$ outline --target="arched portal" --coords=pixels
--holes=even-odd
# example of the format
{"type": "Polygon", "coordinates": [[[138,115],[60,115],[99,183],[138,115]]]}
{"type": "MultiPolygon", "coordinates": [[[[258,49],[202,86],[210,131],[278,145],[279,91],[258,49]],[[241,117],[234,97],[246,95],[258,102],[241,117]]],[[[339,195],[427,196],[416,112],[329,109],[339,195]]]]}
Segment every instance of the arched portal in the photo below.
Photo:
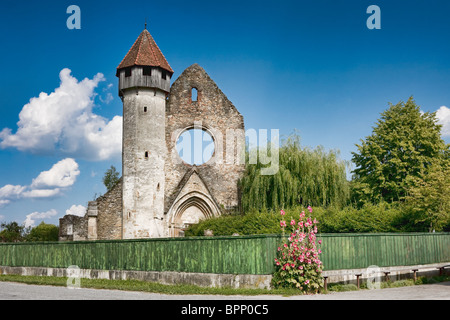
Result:
{"type": "Polygon", "coordinates": [[[176,201],[170,210],[169,215],[169,219],[170,227],[169,236],[174,237],[183,237],[186,229],[192,224],[196,224],[201,220],[219,215],[220,213],[215,203],[206,195],[199,192],[190,192],[176,201]]]}

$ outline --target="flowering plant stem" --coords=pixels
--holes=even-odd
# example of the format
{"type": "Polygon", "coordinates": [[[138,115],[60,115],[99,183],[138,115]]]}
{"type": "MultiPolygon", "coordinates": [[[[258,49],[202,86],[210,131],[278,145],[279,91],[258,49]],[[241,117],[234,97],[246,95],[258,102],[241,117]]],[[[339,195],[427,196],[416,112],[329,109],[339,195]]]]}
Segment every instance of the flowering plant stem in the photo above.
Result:
{"type": "MultiPolygon", "coordinates": [[[[305,210],[299,214],[298,220],[293,219],[289,222],[290,228],[289,236],[286,241],[285,235],[288,223],[284,220],[279,221],[282,229],[283,239],[283,244],[278,249],[278,256],[275,260],[276,268],[272,281],[273,286],[277,288],[282,287],[288,288],[291,287],[297,288],[306,293],[317,293],[319,289],[323,287],[323,279],[322,275],[323,265],[319,257],[321,251],[316,244],[321,244],[321,241],[316,241],[317,227],[318,222],[305,215],[305,210]]],[[[285,217],[285,212],[281,210],[280,215],[285,217]]],[[[312,208],[308,206],[308,211],[312,214],[312,208]]]]}

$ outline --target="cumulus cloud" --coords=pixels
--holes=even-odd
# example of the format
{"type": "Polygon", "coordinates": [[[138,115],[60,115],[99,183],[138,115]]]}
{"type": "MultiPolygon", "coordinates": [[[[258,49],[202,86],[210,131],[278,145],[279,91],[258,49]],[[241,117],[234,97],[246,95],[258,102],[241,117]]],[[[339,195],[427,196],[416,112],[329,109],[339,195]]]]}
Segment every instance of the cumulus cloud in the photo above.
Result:
{"type": "Polygon", "coordinates": [[[442,125],[441,133],[443,137],[450,137],[450,108],[449,108],[445,106],[442,106],[437,110],[436,115],[438,119],[438,124],[442,125]]]}
{"type": "Polygon", "coordinates": [[[56,188],[62,188],[72,186],[75,182],[77,177],[80,173],[77,162],[71,158],[67,158],[60,161],[54,165],[52,167],[50,170],[41,172],[36,178],[32,180],[31,188],[37,188],[42,189],[55,187],[56,188]]]}
{"type": "Polygon", "coordinates": [[[54,189],[40,189],[30,190],[23,193],[23,197],[28,198],[49,198],[54,197],[60,194],[61,190],[58,188],[54,189]]]}
{"type": "Polygon", "coordinates": [[[66,215],[73,215],[82,217],[85,215],[87,208],[81,205],[73,205],[68,209],[66,211],[66,215]]]}
{"type": "MultiPolygon", "coordinates": [[[[92,79],[86,79],[79,81],[71,75],[71,70],[65,68],[60,73],[60,86],[50,94],[42,93],[37,97],[32,98],[20,111],[17,131],[14,134],[10,128],[6,128],[0,131],[0,148],[12,147],[22,151],[27,151],[37,154],[62,154],[70,156],[75,156],[94,161],[106,160],[121,155],[122,117],[116,116],[110,121],[92,112],[94,106],[95,90],[100,82],[105,80],[103,74],[99,73],[92,79]]],[[[111,97],[107,96],[103,101],[110,103],[111,97]]]]}
{"type": "Polygon", "coordinates": [[[13,200],[24,198],[48,198],[58,196],[67,188],[73,185],[76,181],[77,177],[80,173],[77,162],[70,158],[66,158],[53,165],[50,170],[41,172],[32,182],[29,186],[13,185],[6,185],[0,189],[0,207],[9,204],[13,200]]]}
{"type": "MultiPolygon", "coordinates": [[[[5,185],[4,187],[0,188],[0,200],[6,201],[7,200],[16,199],[20,197],[23,192],[26,188],[26,186],[15,185],[5,185]]],[[[8,203],[10,202],[4,202],[5,203],[3,204],[8,203]]]]}
{"type": "Polygon", "coordinates": [[[35,226],[35,220],[41,220],[53,217],[53,216],[57,215],[58,212],[54,209],[52,209],[46,212],[34,212],[26,216],[26,220],[24,222],[25,227],[31,227],[35,226]]]}

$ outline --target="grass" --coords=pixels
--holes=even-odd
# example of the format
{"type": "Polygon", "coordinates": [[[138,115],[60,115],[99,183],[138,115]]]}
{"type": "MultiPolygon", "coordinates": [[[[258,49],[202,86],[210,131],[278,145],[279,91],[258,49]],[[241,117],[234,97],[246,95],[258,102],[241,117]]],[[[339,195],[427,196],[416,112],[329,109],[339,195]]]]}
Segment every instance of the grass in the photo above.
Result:
{"type": "MultiPolygon", "coordinates": [[[[136,291],[175,295],[238,295],[280,295],[284,296],[301,295],[302,293],[294,289],[259,289],[233,288],[229,287],[217,288],[201,287],[193,285],[178,284],[176,285],[168,285],[157,283],[135,280],[118,280],[96,279],[80,279],[81,288],[104,289],[113,290],[136,291]]],[[[67,286],[67,277],[35,276],[7,275],[0,275],[0,281],[14,282],[38,285],[63,286],[67,286]]]]}
{"type": "MultiPolygon", "coordinates": [[[[173,295],[245,295],[249,296],[266,295],[276,295],[287,296],[302,295],[301,292],[295,289],[259,289],[233,288],[229,287],[217,288],[201,287],[193,285],[186,285],[182,284],[174,285],[168,285],[157,283],[135,280],[118,280],[96,279],[80,279],[81,288],[135,291],[173,295]]],[[[67,277],[37,276],[5,275],[0,275],[0,281],[22,283],[36,285],[63,286],[67,286],[67,277]]],[[[446,281],[450,281],[450,276],[440,276],[431,278],[419,277],[415,283],[411,279],[392,282],[381,282],[381,288],[389,288],[436,283],[446,281]]],[[[338,284],[332,283],[328,285],[328,292],[339,292],[361,290],[367,289],[366,283],[363,283],[359,289],[353,284],[338,284]]]]}
{"type": "MultiPolygon", "coordinates": [[[[415,283],[413,279],[400,280],[392,282],[391,281],[387,282],[380,282],[380,289],[391,288],[419,285],[437,283],[441,282],[450,281],[450,276],[446,275],[426,278],[428,277],[419,277],[415,283]]],[[[328,292],[337,292],[352,291],[368,289],[367,287],[367,283],[363,282],[360,286],[359,290],[356,285],[352,284],[346,284],[332,283],[328,285],[328,292]]]]}

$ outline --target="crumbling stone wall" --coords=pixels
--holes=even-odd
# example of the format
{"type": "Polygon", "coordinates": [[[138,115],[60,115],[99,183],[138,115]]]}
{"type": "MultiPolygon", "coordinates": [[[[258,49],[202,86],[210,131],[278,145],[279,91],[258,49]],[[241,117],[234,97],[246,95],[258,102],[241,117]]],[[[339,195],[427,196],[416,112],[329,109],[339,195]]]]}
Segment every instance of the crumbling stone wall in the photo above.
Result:
{"type": "Polygon", "coordinates": [[[80,241],[87,240],[87,220],[86,216],[82,217],[77,216],[73,215],[67,215],[60,219],[59,220],[59,241],[80,241]]]}
{"type": "Polygon", "coordinates": [[[120,179],[118,183],[108,192],[104,195],[96,199],[98,211],[97,220],[97,240],[122,239],[122,179],[120,179]]]}
{"type": "Polygon", "coordinates": [[[88,204],[95,204],[97,217],[89,216],[89,205],[85,216],[81,217],[72,215],[67,215],[60,219],[59,223],[60,227],[59,236],[59,241],[73,241],[96,240],[101,240],[122,239],[122,179],[120,179],[118,183],[108,192],[88,204]],[[89,234],[88,230],[89,226],[89,218],[94,226],[95,234],[89,234]]]}
{"type": "Polygon", "coordinates": [[[204,182],[211,196],[223,212],[237,208],[239,204],[238,187],[238,181],[244,171],[244,161],[239,162],[241,153],[245,145],[244,118],[199,64],[194,64],[185,70],[172,85],[166,109],[166,143],[168,152],[165,164],[166,181],[165,186],[165,212],[169,213],[170,208],[174,201],[180,188],[179,184],[193,167],[179,160],[176,145],[177,139],[183,130],[198,128],[198,125],[212,135],[215,145],[215,153],[212,161],[196,167],[198,174],[204,182]],[[192,101],[192,89],[197,89],[197,101],[192,101]]]}

